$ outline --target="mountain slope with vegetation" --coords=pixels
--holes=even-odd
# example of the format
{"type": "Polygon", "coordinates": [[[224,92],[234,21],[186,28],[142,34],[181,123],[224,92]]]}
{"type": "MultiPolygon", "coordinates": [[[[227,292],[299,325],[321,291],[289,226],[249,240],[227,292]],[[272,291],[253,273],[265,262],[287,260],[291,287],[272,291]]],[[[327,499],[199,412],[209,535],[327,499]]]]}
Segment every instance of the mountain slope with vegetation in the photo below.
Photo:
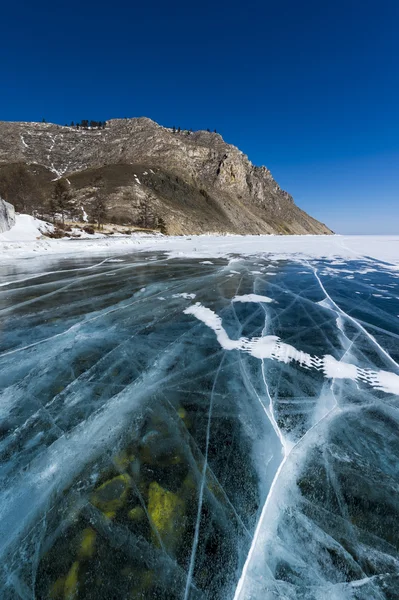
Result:
{"type": "Polygon", "coordinates": [[[90,220],[99,224],[106,222],[158,229],[171,234],[195,234],[211,232],[249,234],[328,234],[332,231],[296,206],[291,196],[280,188],[267,168],[254,166],[242,152],[225,142],[219,134],[206,131],[191,132],[165,128],[145,117],[96,123],[92,128],[89,122],[68,127],[45,123],[0,122],[0,196],[14,204],[17,211],[53,218],[65,217],[90,220]]]}

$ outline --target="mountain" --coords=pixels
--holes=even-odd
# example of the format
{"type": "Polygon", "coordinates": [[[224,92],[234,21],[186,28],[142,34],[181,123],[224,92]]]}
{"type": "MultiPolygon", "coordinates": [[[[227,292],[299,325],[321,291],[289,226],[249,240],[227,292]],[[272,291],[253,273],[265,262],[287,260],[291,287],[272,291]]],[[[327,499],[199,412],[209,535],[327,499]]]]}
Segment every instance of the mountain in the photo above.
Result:
{"type": "Polygon", "coordinates": [[[225,142],[219,134],[204,131],[190,132],[186,131],[176,132],[161,126],[147,118],[109,120],[104,129],[67,127],[44,123],[0,122],[0,195],[14,204],[17,211],[22,212],[46,214],[55,180],[64,177],[70,185],[75,212],[80,215],[93,213],[93,204],[101,189],[106,205],[106,220],[114,223],[156,227],[161,225],[169,234],[192,234],[212,232],[224,232],[244,234],[331,234],[331,230],[296,206],[291,196],[280,188],[267,168],[254,166],[241,151],[225,142]]]}

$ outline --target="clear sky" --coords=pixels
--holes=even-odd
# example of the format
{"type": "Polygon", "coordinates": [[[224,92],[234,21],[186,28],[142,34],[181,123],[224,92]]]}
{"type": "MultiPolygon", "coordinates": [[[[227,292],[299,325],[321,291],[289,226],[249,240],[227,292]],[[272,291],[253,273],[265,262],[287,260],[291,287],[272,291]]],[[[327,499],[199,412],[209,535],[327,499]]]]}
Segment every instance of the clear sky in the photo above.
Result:
{"type": "Polygon", "coordinates": [[[240,147],[256,165],[266,164],[282,187],[292,194],[298,205],[340,233],[399,233],[399,0],[224,0],[193,2],[179,0],[138,2],[121,0],[111,2],[26,0],[2,3],[0,42],[0,120],[41,120],[62,123],[84,119],[104,120],[115,117],[147,116],[164,125],[195,129],[216,128],[227,141],[240,147]]]}

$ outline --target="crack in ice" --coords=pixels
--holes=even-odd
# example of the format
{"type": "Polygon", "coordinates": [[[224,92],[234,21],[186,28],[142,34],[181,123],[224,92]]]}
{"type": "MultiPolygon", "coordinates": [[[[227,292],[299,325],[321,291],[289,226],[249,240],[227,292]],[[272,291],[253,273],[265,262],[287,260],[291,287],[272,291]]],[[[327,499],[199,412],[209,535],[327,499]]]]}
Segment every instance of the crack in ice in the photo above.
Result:
{"type": "MultiPolygon", "coordinates": [[[[301,368],[314,369],[322,372],[326,378],[341,379],[347,379],[355,381],[362,381],[379,390],[389,393],[399,395],[399,378],[397,374],[381,370],[375,371],[371,369],[362,368],[350,363],[344,363],[327,354],[322,357],[314,356],[297,349],[293,346],[282,341],[278,336],[272,335],[261,337],[248,338],[242,337],[236,340],[231,339],[223,327],[221,318],[210,309],[197,302],[183,311],[186,315],[193,315],[215,332],[219,344],[226,350],[239,350],[250,354],[256,358],[276,360],[287,364],[293,362],[297,362],[301,368]]],[[[370,334],[365,331],[366,335],[371,338],[381,351],[389,357],[392,362],[396,365],[394,361],[370,334]]],[[[349,316],[350,320],[356,321],[349,316]]]]}
{"type": "MultiPolygon", "coordinates": [[[[315,277],[319,284],[320,288],[325,295],[326,299],[330,302],[334,310],[346,318],[354,324],[357,329],[358,329],[368,337],[376,348],[381,353],[397,368],[399,368],[398,364],[390,355],[364,327],[353,317],[340,308],[331,297],[326,290],[322,282],[321,281],[316,268],[309,265],[313,272],[315,277]]],[[[397,394],[398,392],[392,392],[397,394]]]]}

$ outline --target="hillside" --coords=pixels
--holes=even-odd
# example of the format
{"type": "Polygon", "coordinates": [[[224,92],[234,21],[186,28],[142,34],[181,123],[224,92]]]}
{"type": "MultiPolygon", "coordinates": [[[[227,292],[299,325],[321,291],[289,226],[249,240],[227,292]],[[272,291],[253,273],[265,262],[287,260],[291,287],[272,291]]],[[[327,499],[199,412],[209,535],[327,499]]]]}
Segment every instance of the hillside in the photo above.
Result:
{"type": "Polygon", "coordinates": [[[332,231],[296,206],[291,196],[280,188],[267,168],[254,166],[241,151],[225,142],[219,134],[202,131],[192,132],[176,132],[160,126],[147,118],[109,120],[104,129],[79,129],[44,123],[0,122],[0,196],[14,204],[17,211],[46,215],[55,179],[65,177],[70,185],[76,215],[91,214],[100,184],[106,207],[107,222],[158,228],[161,222],[169,234],[217,232],[221,233],[256,234],[278,233],[285,234],[330,234],[332,231]]]}

